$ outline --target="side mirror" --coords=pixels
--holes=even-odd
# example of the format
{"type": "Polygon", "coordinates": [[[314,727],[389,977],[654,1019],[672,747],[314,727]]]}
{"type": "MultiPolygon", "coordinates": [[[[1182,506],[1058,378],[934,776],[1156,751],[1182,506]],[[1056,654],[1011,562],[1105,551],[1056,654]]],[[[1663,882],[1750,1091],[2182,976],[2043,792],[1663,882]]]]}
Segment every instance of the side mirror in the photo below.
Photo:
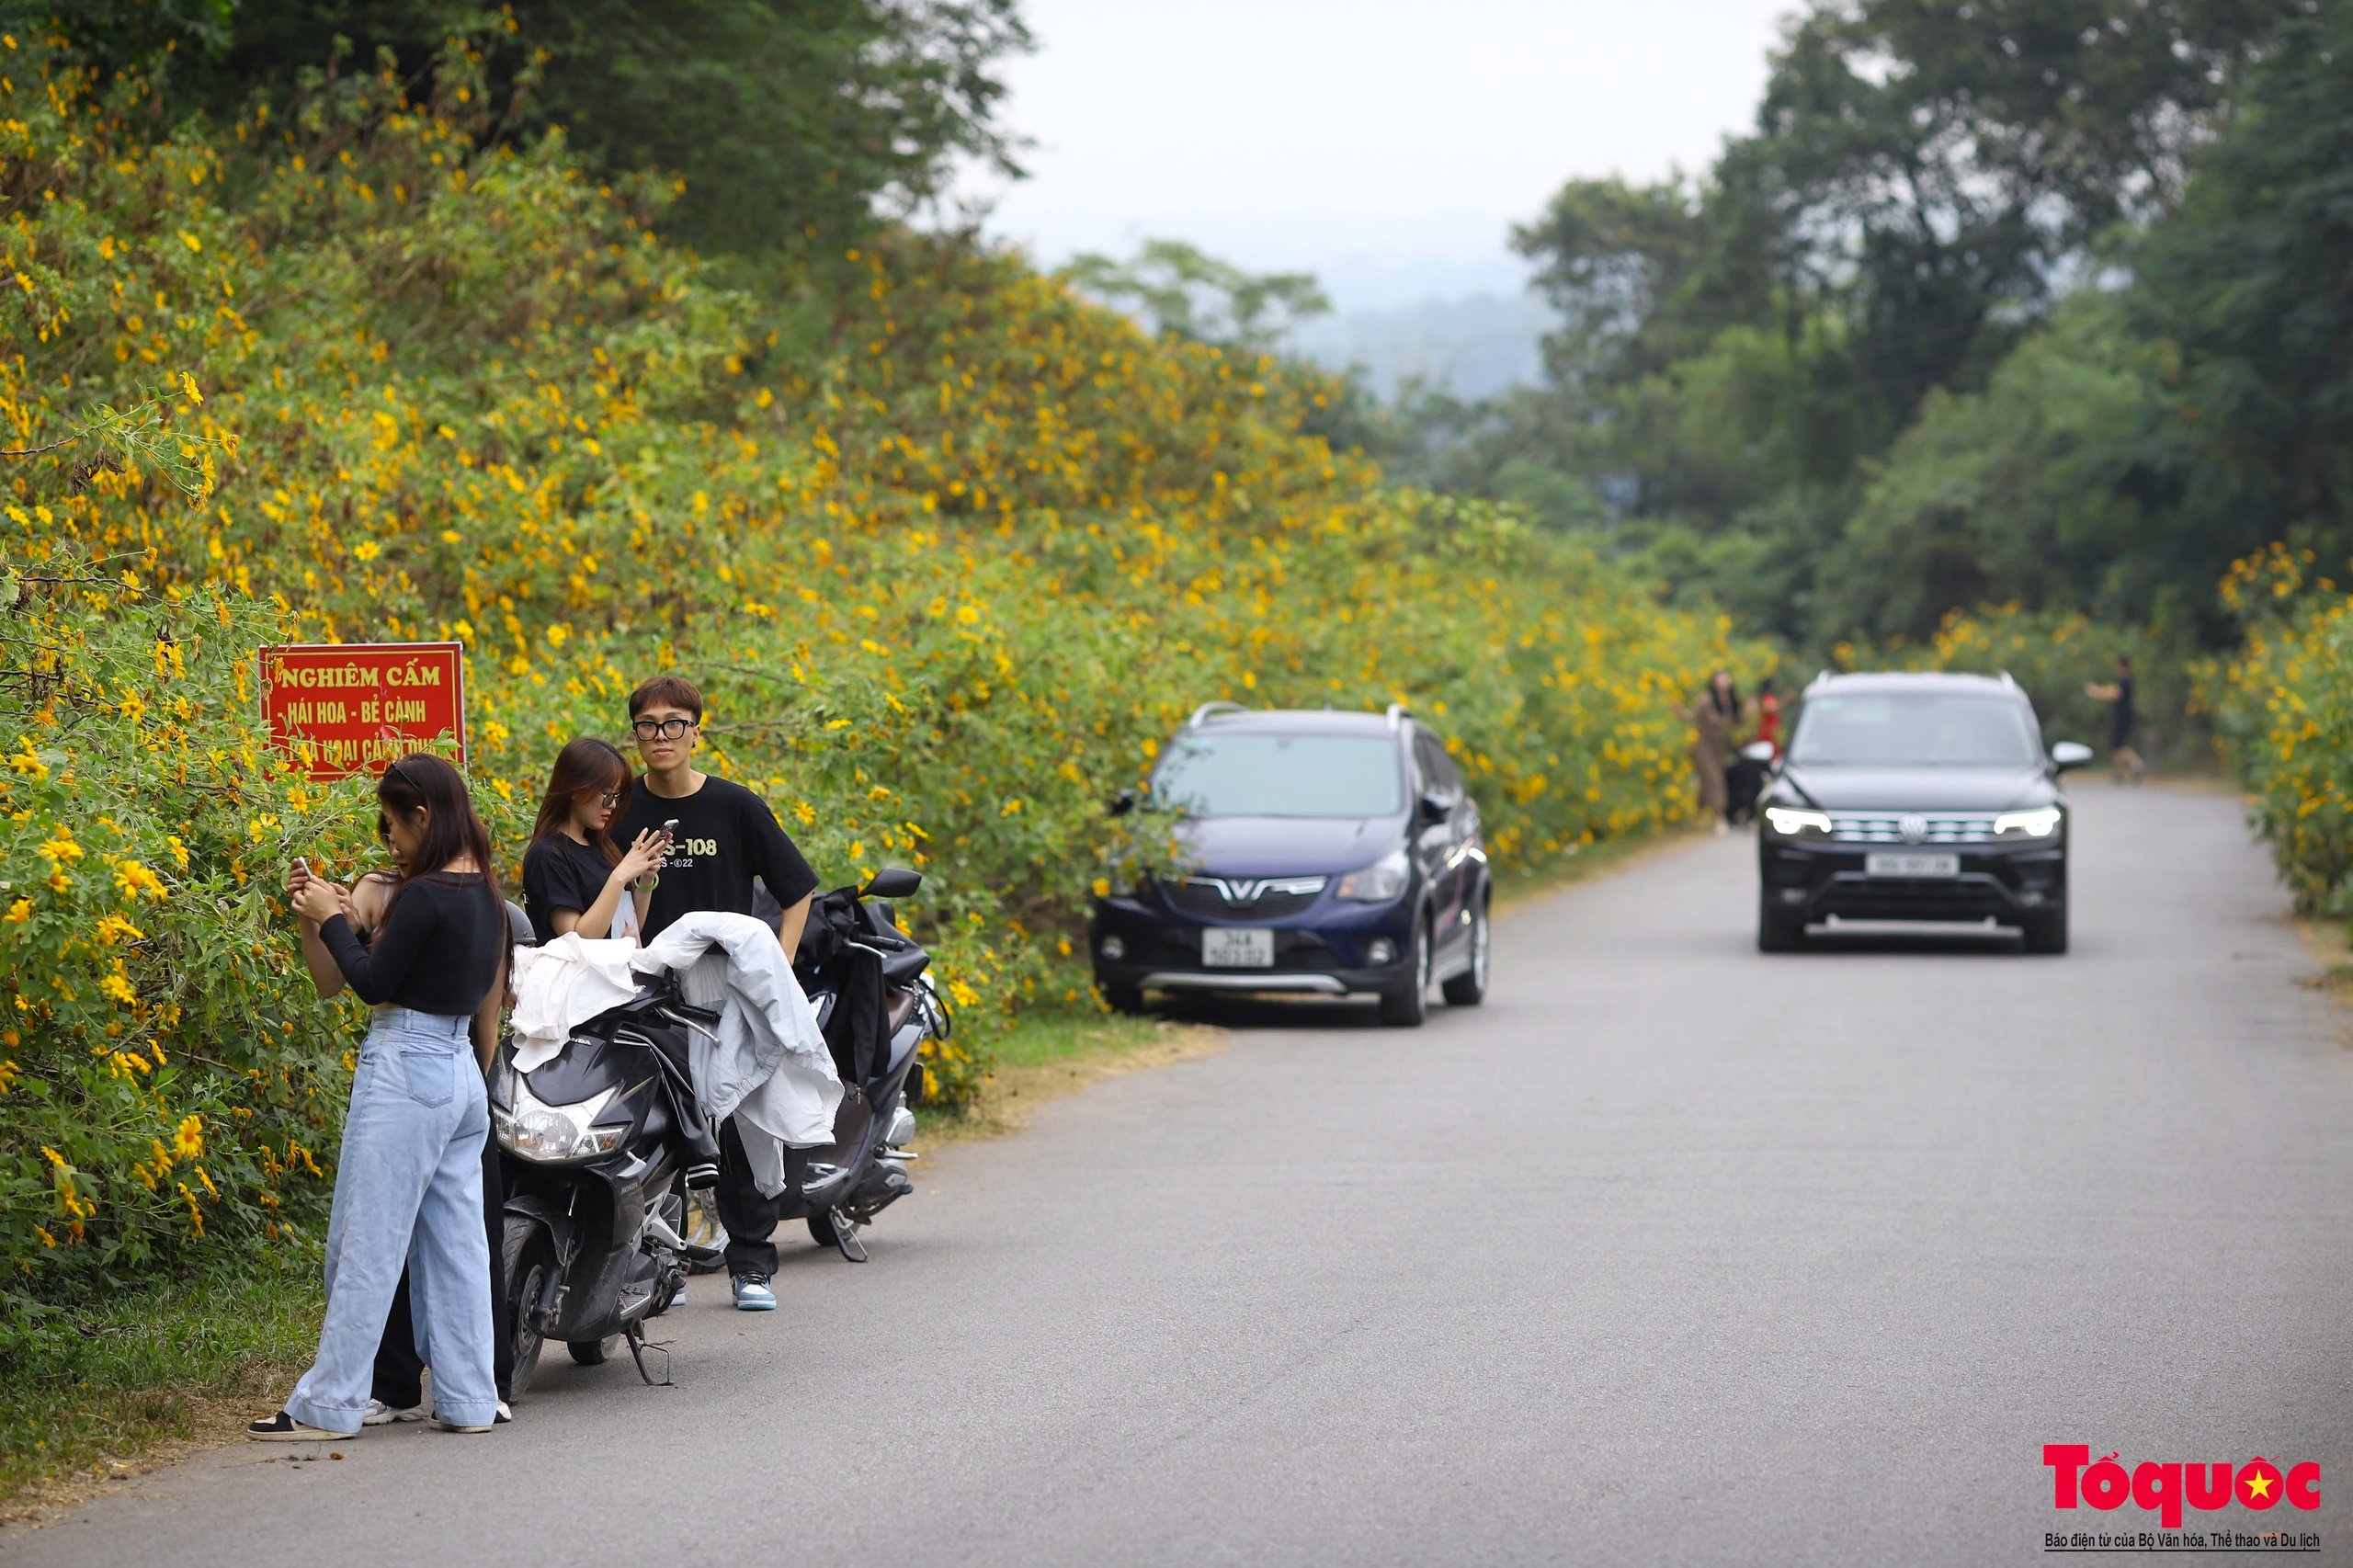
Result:
{"type": "Polygon", "coordinates": [[[2093,761],[2095,754],[2090,746],[2078,742],[2062,741],[2051,746],[2050,756],[2052,763],[2056,769],[2063,771],[2086,765],[2093,761]]]}
{"type": "Polygon", "coordinates": [[[1137,791],[1131,788],[1122,790],[1106,804],[1107,814],[1113,817],[1122,816],[1132,812],[1140,803],[1137,791]]]}
{"type": "Polygon", "coordinates": [[[1754,741],[1740,749],[1740,756],[1748,761],[1768,767],[1776,760],[1775,747],[1770,741],[1754,741]]]}
{"type": "Polygon", "coordinates": [[[1416,803],[1417,820],[1424,824],[1435,824],[1444,823],[1449,816],[1453,803],[1449,796],[1435,791],[1422,793],[1416,803]]]}
{"type": "Polygon", "coordinates": [[[892,900],[913,896],[921,886],[923,880],[921,872],[903,867],[887,867],[879,872],[861,891],[861,898],[892,900]]]}

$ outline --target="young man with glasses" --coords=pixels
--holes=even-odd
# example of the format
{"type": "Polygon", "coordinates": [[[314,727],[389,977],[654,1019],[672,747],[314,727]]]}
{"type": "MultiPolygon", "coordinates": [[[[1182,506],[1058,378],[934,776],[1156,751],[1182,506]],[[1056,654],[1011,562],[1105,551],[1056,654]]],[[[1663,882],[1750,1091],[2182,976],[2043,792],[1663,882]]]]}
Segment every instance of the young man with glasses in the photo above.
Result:
{"type": "MultiPolygon", "coordinates": [[[[675,818],[677,824],[650,897],[642,895],[643,937],[648,943],[685,915],[706,912],[753,913],[756,877],[783,911],[779,937],[788,959],[797,951],[817,877],[764,801],[741,786],[692,768],[703,710],[702,694],[684,678],[665,676],[647,680],[630,695],[631,729],[645,769],[615,829],[624,843],[675,818]]],[[[726,1257],[739,1310],[773,1311],[777,1303],[770,1284],[779,1256],[772,1237],[781,1202],[760,1195],[750,1173],[733,1119],[721,1131],[722,1168],[716,1196],[722,1223],[729,1234],[726,1257]]]]}

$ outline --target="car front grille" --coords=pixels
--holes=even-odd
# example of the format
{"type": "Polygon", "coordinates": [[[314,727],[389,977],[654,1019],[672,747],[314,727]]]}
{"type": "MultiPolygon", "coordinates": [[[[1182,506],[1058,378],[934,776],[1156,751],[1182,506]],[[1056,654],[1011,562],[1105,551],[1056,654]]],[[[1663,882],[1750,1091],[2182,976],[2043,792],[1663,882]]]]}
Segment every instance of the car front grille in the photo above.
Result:
{"type": "Polygon", "coordinates": [[[1833,812],[1832,839],[1836,842],[1897,845],[1946,845],[1988,843],[1993,840],[1995,812],[1950,812],[1925,813],[1833,812]]]}
{"type": "Polygon", "coordinates": [[[1312,904],[1326,884],[1325,877],[1282,879],[1229,879],[1197,875],[1178,883],[1164,884],[1164,892],[1172,906],[1182,913],[1203,918],[1254,920],[1272,919],[1296,914],[1312,904]]]}

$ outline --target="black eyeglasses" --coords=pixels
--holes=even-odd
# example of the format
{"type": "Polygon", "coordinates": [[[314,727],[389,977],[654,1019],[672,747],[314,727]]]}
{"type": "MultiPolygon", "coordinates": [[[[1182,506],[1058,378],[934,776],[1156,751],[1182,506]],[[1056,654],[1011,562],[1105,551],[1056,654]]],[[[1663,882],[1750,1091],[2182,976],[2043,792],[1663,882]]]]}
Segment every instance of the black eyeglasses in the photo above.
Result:
{"type": "Polygon", "coordinates": [[[696,722],[688,719],[673,718],[665,720],[641,719],[634,722],[631,727],[633,733],[640,740],[651,740],[658,737],[672,740],[681,738],[696,726],[696,722]]]}
{"type": "Polygon", "coordinates": [[[601,794],[599,798],[601,804],[607,808],[617,808],[622,800],[622,794],[619,791],[608,791],[601,794]]]}

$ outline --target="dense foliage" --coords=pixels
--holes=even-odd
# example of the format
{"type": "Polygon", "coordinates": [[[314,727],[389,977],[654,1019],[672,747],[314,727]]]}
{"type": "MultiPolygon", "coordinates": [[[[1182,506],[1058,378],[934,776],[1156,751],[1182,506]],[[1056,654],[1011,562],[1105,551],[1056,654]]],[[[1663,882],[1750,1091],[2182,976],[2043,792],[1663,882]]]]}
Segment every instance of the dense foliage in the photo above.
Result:
{"type": "Polygon", "coordinates": [[[2248,792],[2253,823],[2269,842],[2283,878],[2302,911],[2353,916],[2353,599],[2317,568],[2314,553],[2275,546],[2235,563],[2224,584],[2224,601],[2245,627],[2243,642],[2227,661],[2203,671],[2204,700],[2214,710],[2217,730],[2248,792]]]}
{"type": "Polygon", "coordinates": [[[1005,92],[998,68],[1030,42],[1009,0],[0,0],[0,26],[25,37],[61,26],[74,54],[106,74],[135,71],[173,106],[233,118],[256,97],[283,110],[321,77],[386,68],[420,82],[452,40],[463,40],[482,68],[478,92],[500,112],[469,126],[474,138],[522,142],[560,125],[594,167],[608,175],[654,172],[680,177],[684,188],[664,212],[664,229],[706,247],[799,257],[835,253],[870,228],[877,202],[904,210],[940,199],[960,163],[982,161],[1010,171],[1016,146],[995,119],[1005,92]]]}
{"type": "Polygon", "coordinates": [[[214,133],[162,119],[138,84],[111,85],[21,36],[0,63],[0,274],[18,351],[0,367],[0,440],[19,450],[63,438],[97,404],[133,411],[72,445],[1,468],[0,548],[19,575],[1,669],[1,1011],[13,1012],[0,1090],[0,1265],[34,1292],[58,1292],[189,1247],[291,1244],[321,1210],[352,1016],[311,995],[276,889],[295,853],[344,875],[372,861],[365,781],[306,788],[259,749],[249,673],[258,642],[451,636],[468,644],[472,779],[510,875],[549,759],[574,733],[620,734],[626,689],[654,670],[683,669],[711,696],[707,765],[765,793],[831,884],[904,860],[931,878],[909,904],[964,1026],[931,1064],[948,1099],[972,1093],[992,1032],[1027,1004],[1091,1005],[1072,946],[1090,882],[1119,843],[1100,801],[1142,775],[1159,739],[1203,699],[1352,706],[1413,701],[1453,741],[1508,865],[1677,820],[1689,810],[1681,701],[1721,660],[1753,676],[1766,658],[1714,615],[1666,610],[1586,551],[1482,504],[1397,492],[1310,431],[1336,388],[1214,345],[1156,339],[1010,258],[886,232],[838,258],[858,279],[815,331],[652,234],[659,186],[605,187],[562,142],[483,135],[483,62],[449,52],[415,98],[400,71],[336,77],[281,111],[264,103],[214,133]]]}
{"type": "Polygon", "coordinates": [[[1700,597],[1817,652],[1842,639],[1926,644],[1949,612],[1991,603],[2094,618],[2173,645],[2221,648],[2235,632],[2213,592],[2228,563],[2277,540],[2340,561],[2353,547],[2348,486],[2346,165],[2353,157],[2353,10],[2299,0],[2040,0],[1958,6],[1918,0],[1816,0],[1793,20],[1773,59],[1758,119],[1700,176],[1648,184],[1573,181],[1518,236],[1563,324],[1549,345],[1549,384],[1454,421],[1459,441],[1404,445],[1415,469],[1449,488],[1522,500],[1700,597]]]}
{"type": "Polygon", "coordinates": [[[2124,625],[2063,609],[2031,610],[2011,604],[1949,612],[1933,637],[1919,642],[1840,643],[1831,651],[1838,666],[1849,668],[1938,670],[2011,676],[2033,701],[2047,743],[2074,740],[2105,749],[2110,732],[2110,704],[2086,687],[2114,681],[2118,658],[2131,660],[2135,679],[2136,749],[2147,761],[2195,767],[2211,763],[2213,734],[2207,716],[2192,689],[2193,651],[2144,628],[2124,625]]]}

